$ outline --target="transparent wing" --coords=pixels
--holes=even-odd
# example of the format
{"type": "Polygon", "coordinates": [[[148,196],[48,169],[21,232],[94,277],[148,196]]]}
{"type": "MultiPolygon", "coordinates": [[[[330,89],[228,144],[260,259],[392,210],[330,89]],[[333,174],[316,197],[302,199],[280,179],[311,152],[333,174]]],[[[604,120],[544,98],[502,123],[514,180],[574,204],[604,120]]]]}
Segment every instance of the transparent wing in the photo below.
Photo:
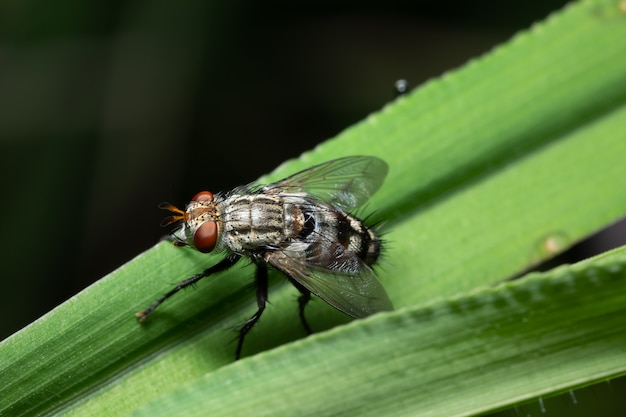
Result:
{"type": "Polygon", "coordinates": [[[271,194],[276,193],[307,193],[344,211],[348,212],[358,207],[368,200],[381,186],[388,172],[388,165],[382,160],[376,157],[368,156],[351,156],[326,162],[304,170],[282,180],[262,188],[262,192],[271,194]]]}
{"type": "Polygon", "coordinates": [[[385,290],[379,282],[371,268],[360,261],[359,270],[352,273],[337,271],[305,264],[306,261],[290,257],[282,251],[273,252],[267,260],[271,265],[285,273],[303,285],[308,290],[335,308],[350,316],[357,318],[365,317],[377,312],[394,310],[385,290]]]}

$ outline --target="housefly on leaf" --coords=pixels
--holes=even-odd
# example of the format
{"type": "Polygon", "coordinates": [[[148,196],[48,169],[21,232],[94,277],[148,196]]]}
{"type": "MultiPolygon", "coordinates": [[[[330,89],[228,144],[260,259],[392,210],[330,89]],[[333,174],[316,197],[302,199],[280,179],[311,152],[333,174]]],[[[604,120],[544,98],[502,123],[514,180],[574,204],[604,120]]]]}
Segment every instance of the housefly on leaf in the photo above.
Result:
{"type": "Polygon", "coordinates": [[[224,259],[208,269],[181,282],[146,309],[135,314],[141,323],[164,301],[182,289],[194,284],[203,278],[230,268],[244,257],[250,259],[256,267],[255,281],[258,310],[241,326],[235,356],[239,360],[245,336],[262,316],[268,297],[268,267],[281,271],[300,292],[298,300],[300,320],[306,331],[312,333],[303,313],[312,293],[338,310],[354,318],[360,318],[382,311],[392,310],[392,304],[372,269],[380,254],[382,240],[359,219],[349,213],[367,201],[381,186],[388,171],[388,165],[379,158],[368,156],[350,156],[316,165],[275,183],[264,186],[249,185],[237,188],[225,194],[213,194],[207,191],[198,192],[184,210],[166,203],[160,206],[173,214],[163,221],[163,225],[178,224],[172,236],[177,246],[189,246],[203,253],[216,251],[225,254],[224,259]]]}

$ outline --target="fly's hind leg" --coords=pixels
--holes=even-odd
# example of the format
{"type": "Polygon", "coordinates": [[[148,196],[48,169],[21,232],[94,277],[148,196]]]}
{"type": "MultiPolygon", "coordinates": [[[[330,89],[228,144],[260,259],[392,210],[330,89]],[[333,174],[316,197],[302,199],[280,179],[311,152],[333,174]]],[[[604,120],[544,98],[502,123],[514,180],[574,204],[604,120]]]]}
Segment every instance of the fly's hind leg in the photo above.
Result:
{"type": "Polygon", "coordinates": [[[236,355],[236,360],[240,359],[243,343],[246,335],[254,326],[260,318],[265,308],[268,297],[268,273],[267,266],[261,261],[255,263],[257,268],[255,278],[256,293],[258,309],[256,313],[243,324],[239,332],[239,337],[235,357],[236,355]]]}
{"type": "Polygon", "coordinates": [[[299,310],[299,316],[303,327],[308,334],[312,334],[311,329],[305,317],[304,311],[306,306],[311,298],[311,292],[294,279],[288,276],[289,281],[299,290],[300,294],[298,298],[299,310]]]}

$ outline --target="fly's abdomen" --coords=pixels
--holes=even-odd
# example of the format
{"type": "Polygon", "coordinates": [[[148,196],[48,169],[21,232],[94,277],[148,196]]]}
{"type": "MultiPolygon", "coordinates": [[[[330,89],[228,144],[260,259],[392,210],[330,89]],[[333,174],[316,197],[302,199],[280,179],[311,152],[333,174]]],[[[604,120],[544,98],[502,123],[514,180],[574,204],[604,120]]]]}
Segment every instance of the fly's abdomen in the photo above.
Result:
{"type": "Polygon", "coordinates": [[[293,204],[287,204],[282,197],[262,194],[253,194],[241,196],[232,196],[223,201],[223,224],[222,241],[230,249],[239,253],[253,251],[268,247],[276,247],[297,233],[303,222],[303,212],[293,204]]]}
{"type": "Polygon", "coordinates": [[[381,242],[372,230],[365,226],[362,221],[355,217],[339,211],[318,211],[320,212],[305,213],[305,218],[309,219],[307,223],[314,224],[314,227],[302,230],[311,230],[310,236],[305,239],[308,244],[307,253],[307,258],[311,263],[321,266],[350,273],[359,269],[359,260],[368,265],[374,265],[380,254],[381,242]]]}

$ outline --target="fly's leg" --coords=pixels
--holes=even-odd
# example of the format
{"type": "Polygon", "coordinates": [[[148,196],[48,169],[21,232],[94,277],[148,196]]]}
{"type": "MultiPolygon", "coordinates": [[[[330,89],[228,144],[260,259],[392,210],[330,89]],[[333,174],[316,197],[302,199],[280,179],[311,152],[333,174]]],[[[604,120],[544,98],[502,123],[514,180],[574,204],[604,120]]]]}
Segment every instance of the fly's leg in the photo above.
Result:
{"type": "Polygon", "coordinates": [[[240,329],[238,342],[235,356],[236,360],[240,359],[243,343],[246,335],[254,326],[260,318],[265,308],[268,297],[268,273],[267,266],[261,262],[256,262],[257,269],[255,277],[256,293],[258,309],[256,313],[245,322],[240,329]]]}
{"type": "Polygon", "coordinates": [[[311,298],[311,292],[301,284],[298,280],[294,278],[294,274],[295,268],[290,268],[289,265],[288,258],[285,254],[278,251],[269,251],[263,254],[263,259],[269,264],[286,275],[288,279],[299,291],[301,295],[298,299],[300,320],[307,334],[311,334],[312,332],[310,327],[305,317],[304,312],[306,306],[311,298]]]}
{"type": "Polygon", "coordinates": [[[203,278],[216,273],[226,270],[235,264],[240,258],[240,256],[229,256],[221,261],[217,264],[207,269],[201,273],[193,276],[180,282],[171,290],[165,294],[146,309],[138,312],[135,315],[140,322],[144,322],[155,309],[166,300],[181,290],[196,283],[203,278]]]}
{"type": "Polygon", "coordinates": [[[312,334],[311,329],[305,317],[304,312],[306,306],[311,298],[311,292],[294,279],[288,276],[290,282],[298,289],[301,294],[298,299],[299,309],[299,316],[303,327],[308,334],[312,334]]]}

